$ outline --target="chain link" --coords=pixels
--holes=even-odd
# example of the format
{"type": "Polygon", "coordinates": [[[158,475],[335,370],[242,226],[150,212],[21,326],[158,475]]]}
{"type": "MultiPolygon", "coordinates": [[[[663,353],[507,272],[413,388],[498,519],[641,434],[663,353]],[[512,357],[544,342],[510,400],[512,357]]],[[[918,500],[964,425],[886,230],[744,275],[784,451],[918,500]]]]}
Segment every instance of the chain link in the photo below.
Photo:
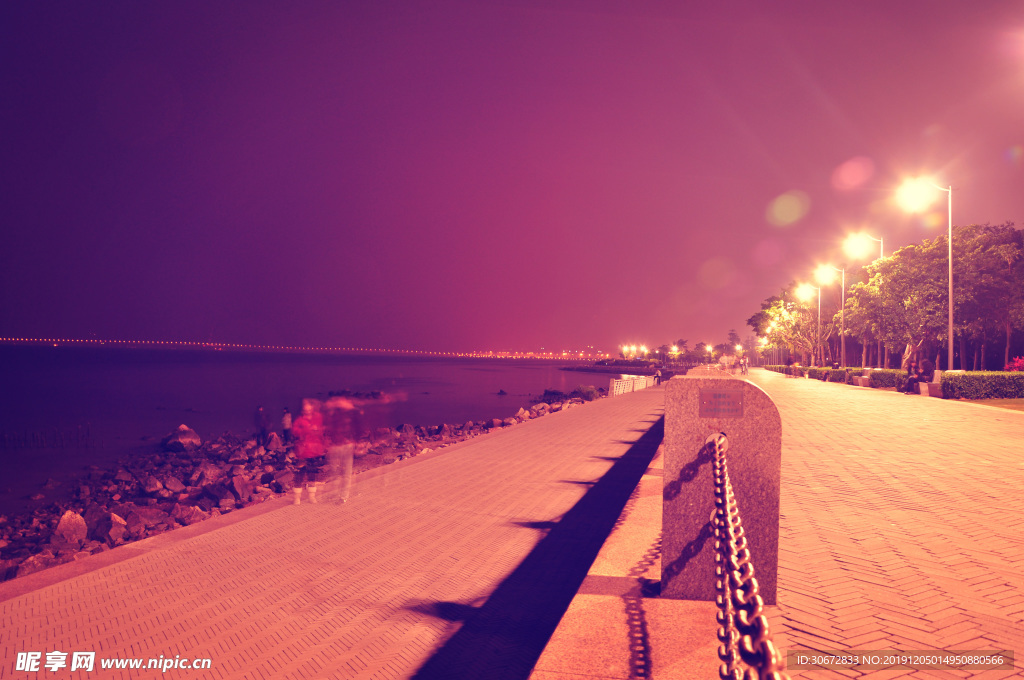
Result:
{"type": "Polygon", "coordinates": [[[721,643],[717,652],[722,663],[719,669],[720,680],[789,680],[789,676],[781,670],[782,660],[770,637],[768,618],[764,615],[763,600],[758,593],[759,588],[733,490],[729,478],[726,457],[729,442],[723,432],[709,437],[706,444],[714,448],[713,467],[715,491],[715,524],[716,546],[715,565],[718,638],[721,643]],[[741,663],[747,666],[743,671],[739,667],[741,663]]]}

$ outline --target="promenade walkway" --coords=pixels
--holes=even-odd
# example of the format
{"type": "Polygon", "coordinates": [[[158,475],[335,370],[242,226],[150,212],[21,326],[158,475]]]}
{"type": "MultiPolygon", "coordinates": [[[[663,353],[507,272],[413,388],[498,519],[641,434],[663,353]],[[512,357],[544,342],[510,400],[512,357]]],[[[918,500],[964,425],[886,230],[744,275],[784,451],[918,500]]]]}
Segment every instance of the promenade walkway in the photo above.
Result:
{"type": "Polygon", "coordinates": [[[415,678],[508,680],[526,678],[661,441],[663,390],[651,389],[560,412],[357,477],[354,494],[345,505],[333,502],[330,493],[317,504],[293,506],[273,501],[0,585],[0,678],[415,678]],[[209,670],[100,670],[101,659],[162,659],[211,659],[209,670]],[[18,652],[41,652],[39,672],[16,671],[18,652]],[[95,671],[70,670],[73,652],[96,652],[95,671]],[[44,667],[50,652],[65,652],[67,666],[54,672],[44,667]]]}
{"type": "MultiPolygon", "coordinates": [[[[764,371],[753,371],[749,378],[770,394],[781,412],[783,424],[779,604],[770,617],[778,647],[807,649],[974,650],[1010,649],[1017,652],[1017,669],[961,672],[891,670],[868,673],[867,677],[951,678],[976,676],[986,678],[1017,677],[1024,670],[1024,412],[787,377],[764,371]]],[[[795,677],[860,677],[860,671],[796,671],[795,677]]]]}
{"type": "MultiPolygon", "coordinates": [[[[714,613],[699,605],[688,615],[626,580],[657,579],[658,459],[648,468],[660,440],[663,390],[655,388],[555,414],[360,477],[349,503],[289,506],[276,501],[0,585],[0,677],[369,678],[519,679],[533,675],[542,680],[652,677],[663,680],[710,676],[686,655],[714,653],[703,632],[714,613]],[[14,672],[16,652],[95,651],[98,658],[211,658],[209,671],[14,672]]],[[[770,394],[782,414],[783,432],[779,605],[769,611],[777,647],[785,649],[1012,650],[1024,657],[1024,414],[996,408],[754,372],[749,378],[770,394]]],[[[793,671],[794,678],[1000,678],[1020,675],[1018,669],[985,671],[891,670],[793,671]]]]}

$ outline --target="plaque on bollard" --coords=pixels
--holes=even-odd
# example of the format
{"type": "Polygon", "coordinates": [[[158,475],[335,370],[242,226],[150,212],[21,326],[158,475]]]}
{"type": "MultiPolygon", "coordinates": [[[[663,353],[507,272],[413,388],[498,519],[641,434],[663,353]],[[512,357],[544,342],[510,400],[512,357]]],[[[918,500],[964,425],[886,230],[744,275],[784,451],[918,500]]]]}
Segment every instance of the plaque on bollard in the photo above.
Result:
{"type": "Polygon", "coordinates": [[[714,455],[713,434],[724,433],[728,439],[727,466],[764,603],[775,604],[777,586],[781,452],[781,420],[777,409],[768,395],[748,380],[708,372],[697,375],[675,377],[666,383],[664,457],[662,577],[661,598],[713,601],[715,597],[714,483],[712,465],[714,455]]]}

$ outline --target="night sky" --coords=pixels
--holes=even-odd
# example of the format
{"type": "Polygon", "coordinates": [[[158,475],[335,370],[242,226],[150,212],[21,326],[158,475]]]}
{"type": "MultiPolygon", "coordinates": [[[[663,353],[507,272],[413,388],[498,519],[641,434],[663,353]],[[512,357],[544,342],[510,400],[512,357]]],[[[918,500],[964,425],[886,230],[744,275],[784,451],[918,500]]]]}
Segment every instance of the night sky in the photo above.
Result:
{"type": "Polygon", "coordinates": [[[1024,222],[1024,4],[946,0],[700,3],[593,0],[56,3],[21,0],[0,5],[0,225],[0,336],[111,338],[453,350],[614,348],[623,342],[722,341],[771,295],[827,259],[839,264],[838,245],[850,229],[867,228],[891,249],[945,232],[944,193],[931,216],[908,217],[892,203],[893,191],[906,175],[928,172],[953,189],[954,224],[1024,222]]]}

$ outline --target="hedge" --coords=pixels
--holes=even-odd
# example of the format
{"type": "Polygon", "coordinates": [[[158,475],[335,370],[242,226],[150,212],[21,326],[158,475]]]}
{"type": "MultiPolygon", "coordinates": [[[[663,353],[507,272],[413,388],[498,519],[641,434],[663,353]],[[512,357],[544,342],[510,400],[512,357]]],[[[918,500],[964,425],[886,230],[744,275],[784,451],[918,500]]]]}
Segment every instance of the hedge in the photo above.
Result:
{"type": "Polygon", "coordinates": [[[942,373],[941,384],[944,398],[973,399],[1014,398],[1024,398],[1024,373],[1018,372],[981,371],[964,372],[956,371],[951,372],[947,371],[942,373]]]}
{"type": "Polygon", "coordinates": [[[807,375],[810,379],[820,379],[824,378],[827,382],[853,384],[853,377],[863,375],[864,369],[859,367],[843,369],[837,369],[813,367],[788,367],[784,365],[765,365],[763,369],[779,373],[802,376],[807,375]]]}
{"type": "Polygon", "coordinates": [[[906,375],[906,371],[899,369],[872,369],[869,374],[871,388],[891,387],[895,388],[901,385],[905,381],[906,375]]]}

